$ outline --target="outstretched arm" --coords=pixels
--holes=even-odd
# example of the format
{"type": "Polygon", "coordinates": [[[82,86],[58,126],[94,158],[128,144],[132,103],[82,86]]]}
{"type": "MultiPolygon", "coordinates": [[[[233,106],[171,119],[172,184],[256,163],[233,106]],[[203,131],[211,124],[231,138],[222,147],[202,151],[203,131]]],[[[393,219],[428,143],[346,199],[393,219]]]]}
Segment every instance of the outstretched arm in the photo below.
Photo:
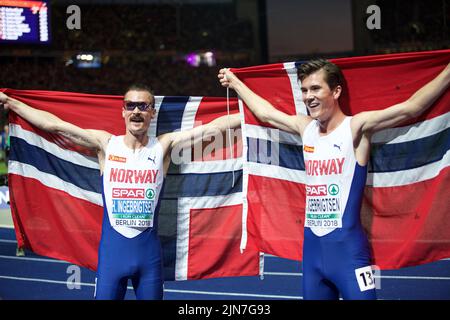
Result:
{"type": "Polygon", "coordinates": [[[239,114],[233,114],[231,115],[226,115],[218,118],[212,121],[207,124],[196,127],[190,130],[183,131],[170,133],[170,147],[173,148],[176,146],[179,147],[188,147],[193,145],[201,141],[207,140],[211,137],[220,134],[224,133],[228,128],[233,129],[240,127],[240,119],[239,114]]]}
{"type": "Polygon", "coordinates": [[[102,150],[105,143],[110,136],[107,132],[96,130],[87,130],[62,120],[56,116],[46,111],[36,109],[16,99],[10,97],[5,94],[0,92],[0,102],[8,111],[8,109],[14,112],[24,119],[40,129],[45,131],[62,135],[66,137],[74,143],[86,147],[96,149],[97,151],[102,150]]]}
{"type": "Polygon", "coordinates": [[[407,100],[403,102],[382,110],[363,112],[354,117],[354,123],[362,133],[369,134],[388,128],[393,127],[411,118],[417,117],[424,112],[446,91],[450,84],[450,64],[448,64],[444,70],[435,78],[416,92],[407,100]]]}
{"type": "Polygon", "coordinates": [[[275,127],[285,131],[302,135],[304,129],[311,120],[308,116],[302,115],[289,115],[278,110],[267,101],[255,93],[249,88],[233,73],[228,69],[220,69],[218,76],[219,80],[222,86],[234,89],[240,97],[244,100],[246,104],[252,112],[260,121],[268,123],[275,127]]]}

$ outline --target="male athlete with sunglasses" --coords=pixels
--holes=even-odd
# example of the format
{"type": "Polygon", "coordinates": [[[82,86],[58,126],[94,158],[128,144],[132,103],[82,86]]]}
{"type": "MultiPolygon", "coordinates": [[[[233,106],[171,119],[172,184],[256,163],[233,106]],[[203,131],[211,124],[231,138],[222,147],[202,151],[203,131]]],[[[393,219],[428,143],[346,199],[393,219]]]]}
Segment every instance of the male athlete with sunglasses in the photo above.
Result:
{"type": "Polygon", "coordinates": [[[47,112],[35,109],[0,92],[0,104],[34,125],[43,130],[63,135],[75,143],[96,150],[99,162],[103,189],[104,214],[101,239],[99,248],[95,295],[95,299],[123,299],[126,292],[128,279],[132,280],[137,299],[162,299],[163,294],[162,258],[160,241],[157,234],[159,198],[165,176],[170,163],[170,152],[172,148],[223,132],[228,128],[238,127],[240,123],[238,115],[223,116],[207,124],[187,131],[166,133],[156,137],[150,137],[147,133],[151,122],[155,117],[155,99],[150,89],[142,85],[133,85],[127,91],[124,97],[124,106],[122,112],[126,128],[125,135],[115,136],[105,131],[84,129],[66,122],[47,112]]]}

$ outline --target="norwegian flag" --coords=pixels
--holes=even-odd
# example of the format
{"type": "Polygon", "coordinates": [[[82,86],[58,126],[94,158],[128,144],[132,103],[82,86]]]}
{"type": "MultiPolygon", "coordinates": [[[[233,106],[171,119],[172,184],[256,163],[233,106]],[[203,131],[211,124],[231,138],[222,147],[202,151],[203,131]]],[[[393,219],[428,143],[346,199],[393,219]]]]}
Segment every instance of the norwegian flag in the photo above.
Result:
{"type": "MultiPolygon", "coordinates": [[[[301,139],[297,136],[273,129],[268,124],[260,123],[239,100],[242,117],[242,142],[238,135],[231,152],[229,147],[215,148],[207,140],[201,152],[188,155],[192,161],[171,166],[166,179],[159,219],[159,233],[163,242],[166,278],[177,280],[260,274],[262,267],[259,251],[301,261],[305,201],[304,168],[301,139]]],[[[361,213],[362,221],[372,246],[374,261],[381,269],[397,268],[429,262],[450,256],[450,226],[447,217],[450,204],[449,171],[450,127],[450,93],[448,90],[425,114],[401,126],[374,134],[368,178],[361,213]]],[[[38,130],[10,112],[11,151],[9,169],[11,207],[19,246],[24,246],[40,254],[68,261],[95,270],[103,213],[98,165],[95,155],[69,143],[65,138],[38,130]]],[[[450,60],[450,49],[444,51],[360,57],[331,60],[342,67],[347,84],[340,104],[348,115],[367,110],[381,109],[405,100],[439,73],[450,60]]],[[[102,129],[117,135],[123,134],[125,128],[121,114],[122,97],[46,91],[22,91],[6,89],[7,94],[39,109],[48,111],[83,128],[102,129]]],[[[296,62],[233,69],[249,87],[287,114],[306,113],[296,76],[296,62]]],[[[156,97],[157,119],[150,127],[150,135],[158,135],[170,131],[188,129],[227,113],[227,103],[225,98],[193,97],[156,97]]],[[[238,100],[230,99],[231,114],[237,112],[238,100]]]]}
{"type": "MultiPolygon", "coordinates": [[[[9,117],[10,125],[11,149],[9,164],[9,183],[12,214],[19,246],[27,248],[38,254],[63,260],[95,270],[97,266],[97,251],[100,239],[103,214],[100,173],[97,158],[91,151],[72,144],[64,137],[39,130],[10,111],[9,117]]],[[[183,154],[184,161],[170,167],[166,178],[159,215],[159,233],[163,247],[166,280],[180,280],[235,276],[259,275],[262,270],[262,260],[258,251],[240,253],[239,247],[241,235],[242,193],[242,156],[239,152],[240,136],[234,136],[234,153],[224,144],[206,141],[199,151],[194,148],[188,158],[183,154]]],[[[33,107],[50,112],[64,120],[87,129],[105,130],[117,136],[126,131],[121,114],[123,97],[48,91],[24,91],[5,89],[5,93],[33,107]]],[[[176,130],[185,130],[208,122],[227,113],[226,98],[156,96],[157,117],[152,122],[148,133],[153,136],[176,130]]],[[[230,106],[231,113],[238,112],[237,99],[232,99],[230,106]]]]}
{"type": "MultiPolygon", "coordinates": [[[[448,89],[423,115],[398,127],[382,131],[373,136],[370,162],[361,213],[362,222],[370,241],[375,265],[382,269],[398,268],[430,262],[450,256],[450,223],[448,217],[450,202],[450,93],[448,89]]],[[[302,254],[305,205],[305,169],[300,136],[281,131],[259,121],[240,100],[244,152],[243,181],[244,203],[242,249],[249,248],[291,259],[302,260],[302,254]]],[[[340,104],[346,114],[351,115],[364,111],[382,109],[404,101],[443,70],[450,60],[450,50],[332,59],[343,71],[346,83],[340,104]]],[[[307,112],[301,98],[300,86],[296,75],[298,63],[291,62],[236,69],[231,70],[255,92],[281,111],[291,115],[307,112]]]]}

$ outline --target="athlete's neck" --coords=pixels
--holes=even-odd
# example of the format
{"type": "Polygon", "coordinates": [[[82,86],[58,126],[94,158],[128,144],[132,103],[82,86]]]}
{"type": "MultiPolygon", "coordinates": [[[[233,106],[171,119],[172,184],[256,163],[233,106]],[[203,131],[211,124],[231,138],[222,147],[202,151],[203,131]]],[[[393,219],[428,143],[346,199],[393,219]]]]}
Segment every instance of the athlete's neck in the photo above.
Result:
{"type": "Polygon", "coordinates": [[[136,136],[129,133],[124,136],[124,144],[129,148],[133,150],[138,150],[147,145],[149,138],[147,134],[140,135],[136,135],[136,136]]]}
{"type": "Polygon", "coordinates": [[[327,135],[331,133],[333,131],[343,122],[346,117],[346,115],[342,112],[340,108],[330,116],[330,117],[326,119],[317,119],[319,124],[319,131],[320,135],[327,135]]]}

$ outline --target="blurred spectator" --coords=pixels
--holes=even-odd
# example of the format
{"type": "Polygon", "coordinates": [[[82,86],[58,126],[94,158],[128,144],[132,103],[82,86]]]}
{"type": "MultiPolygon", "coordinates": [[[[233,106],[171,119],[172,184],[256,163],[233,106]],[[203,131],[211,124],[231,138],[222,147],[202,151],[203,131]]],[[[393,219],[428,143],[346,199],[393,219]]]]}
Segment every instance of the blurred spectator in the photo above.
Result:
{"type": "Polygon", "coordinates": [[[1,143],[1,148],[3,155],[3,159],[6,165],[8,165],[9,156],[10,148],[9,128],[9,124],[5,124],[3,130],[0,135],[1,143]]]}

